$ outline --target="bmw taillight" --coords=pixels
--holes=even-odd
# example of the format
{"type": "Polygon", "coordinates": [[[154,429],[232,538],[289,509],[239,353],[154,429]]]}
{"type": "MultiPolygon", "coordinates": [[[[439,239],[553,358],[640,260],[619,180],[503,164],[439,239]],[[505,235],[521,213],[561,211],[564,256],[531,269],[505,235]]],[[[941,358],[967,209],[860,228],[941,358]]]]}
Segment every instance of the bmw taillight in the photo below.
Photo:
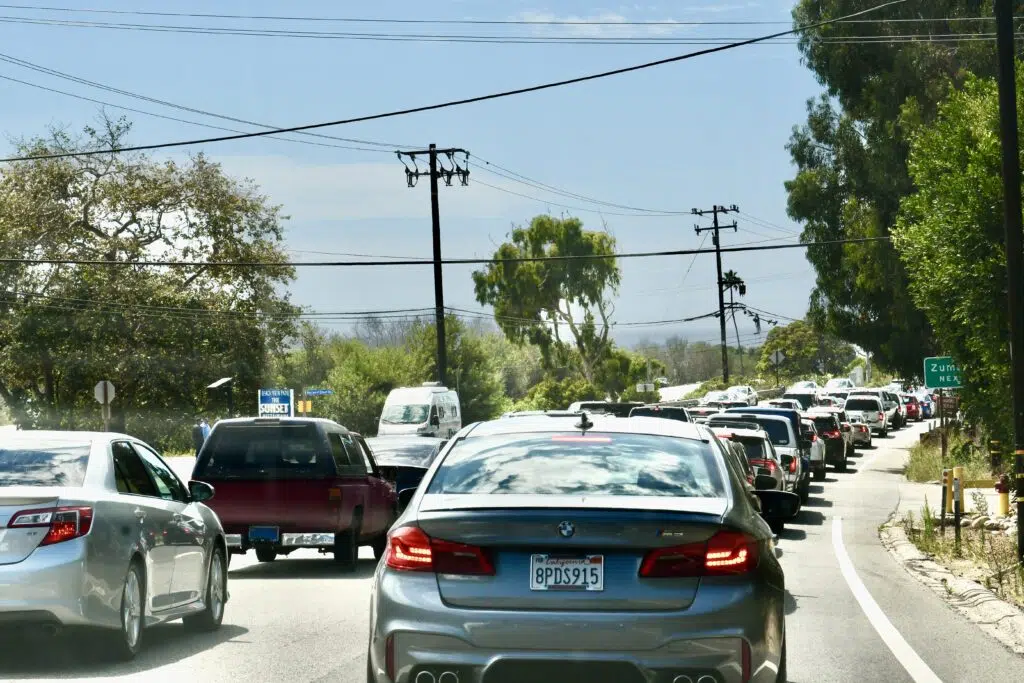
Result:
{"type": "Polygon", "coordinates": [[[40,546],[52,545],[85,536],[91,528],[93,517],[93,509],[89,507],[64,507],[26,510],[15,513],[7,524],[8,528],[44,528],[49,529],[40,544],[40,546]]]}
{"type": "Polygon", "coordinates": [[[389,532],[385,561],[388,567],[401,571],[413,571],[465,575],[491,575],[495,573],[493,565],[484,549],[476,546],[432,538],[418,527],[402,527],[389,532]]]}
{"type": "Polygon", "coordinates": [[[648,552],[641,565],[638,575],[644,578],[677,578],[733,575],[747,573],[757,566],[759,559],[757,540],[745,533],[731,530],[721,530],[705,542],[660,548],[648,552]]]}

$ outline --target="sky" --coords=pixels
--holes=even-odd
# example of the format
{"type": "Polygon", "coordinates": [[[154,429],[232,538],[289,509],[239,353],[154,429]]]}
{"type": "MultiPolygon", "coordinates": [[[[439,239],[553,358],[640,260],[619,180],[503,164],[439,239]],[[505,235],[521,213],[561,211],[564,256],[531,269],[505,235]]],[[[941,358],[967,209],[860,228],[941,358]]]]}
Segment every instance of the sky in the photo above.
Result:
{"type": "MultiPolygon", "coordinates": [[[[348,260],[343,254],[431,258],[430,198],[427,178],[410,190],[394,150],[436,145],[470,151],[470,183],[440,188],[442,251],[446,258],[489,258],[514,225],[524,225],[538,213],[575,214],[591,229],[608,229],[621,252],[692,249],[712,243],[693,229],[711,220],[688,215],[689,209],[738,204],[737,231],[722,231],[722,245],[795,242],[800,227],[787,218],[784,184],[795,173],[785,146],[794,125],[804,122],[806,100],[822,91],[790,40],[741,48],[582,84],[430,112],[324,129],[319,133],[380,143],[372,145],[290,135],[326,146],[263,138],[196,146],[233,176],[251,178],[287,214],[286,247],[292,260],[348,260]],[[595,204],[591,200],[685,214],[662,217],[595,204]],[[576,197],[537,188],[538,182],[576,197]]],[[[775,0],[707,0],[603,5],[569,0],[482,2],[439,0],[433,2],[339,3],[322,0],[219,0],[131,3],[118,0],[48,0],[49,8],[160,11],[371,19],[602,21],[603,25],[448,25],[141,16],[0,7],[0,59],[10,57],[112,87],[190,108],[268,125],[287,126],[353,117],[474,96],[646,62],[700,49],[707,44],[540,44],[440,42],[211,34],[69,25],[84,22],[365,34],[441,34],[700,41],[736,41],[789,28],[792,3],[775,0]],[[676,22],[653,26],[628,26],[623,22],[676,22]],[[720,25],[684,22],[780,22],[720,25]]],[[[675,335],[708,342],[717,339],[717,322],[662,323],[712,312],[717,307],[714,255],[622,259],[622,283],[615,300],[615,338],[625,346],[675,335]]],[[[11,150],[15,139],[44,133],[50,125],[76,130],[97,120],[100,105],[9,79],[166,116],[248,131],[258,128],[132,98],[0,60],[0,144],[11,150]]],[[[384,268],[302,269],[290,289],[294,303],[319,312],[432,308],[432,269],[427,265],[384,268]]],[[[723,269],[736,271],[749,287],[743,302],[786,321],[804,316],[815,276],[801,249],[723,254],[723,269]]],[[[134,123],[129,142],[143,144],[217,135],[208,128],[107,107],[109,114],[125,113],[134,123]]],[[[470,265],[449,265],[444,268],[445,302],[454,309],[485,311],[474,299],[470,265]]],[[[739,317],[739,334],[745,346],[759,342],[750,318],[739,317]]],[[[154,157],[182,157],[187,151],[157,152],[154,157]]],[[[345,332],[347,322],[328,325],[345,332]]]]}

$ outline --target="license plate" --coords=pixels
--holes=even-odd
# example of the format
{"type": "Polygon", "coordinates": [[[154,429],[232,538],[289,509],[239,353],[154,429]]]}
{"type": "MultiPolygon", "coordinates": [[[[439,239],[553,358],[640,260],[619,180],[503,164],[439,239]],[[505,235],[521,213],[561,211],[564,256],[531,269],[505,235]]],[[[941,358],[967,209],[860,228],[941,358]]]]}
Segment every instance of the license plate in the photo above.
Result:
{"type": "Polygon", "coordinates": [[[279,540],[279,531],[278,527],[250,527],[248,537],[251,542],[262,542],[277,543],[279,540]]]}
{"type": "Polygon", "coordinates": [[[530,589],[536,591],[558,590],[563,591],[603,591],[604,577],[604,555],[567,556],[535,554],[531,556],[530,571],[530,589]]]}

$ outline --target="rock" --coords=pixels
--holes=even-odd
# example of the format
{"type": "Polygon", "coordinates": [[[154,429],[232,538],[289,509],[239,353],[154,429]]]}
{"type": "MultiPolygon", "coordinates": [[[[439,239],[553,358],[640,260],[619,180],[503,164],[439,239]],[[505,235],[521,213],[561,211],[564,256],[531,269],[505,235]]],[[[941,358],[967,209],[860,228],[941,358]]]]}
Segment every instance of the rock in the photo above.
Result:
{"type": "Polygon", "coordinates": [[[986,516],[979,516],[968,522],[971,529],[980,529],[986,526],[990,519],[986,516]]]}
{"type": "Polygon", "coordinates": [[[1002,522],[991,520],[986,522],[984,526],[985,529],[991,531],[1000,531],[1004,529],[1002,522]]]}
{"type": "Polygon", "coordinates": [[[971,520],[967,518],[962,518],[960,524],[961,528],[970,528],[972,524],[972,520],[971,520]]]}

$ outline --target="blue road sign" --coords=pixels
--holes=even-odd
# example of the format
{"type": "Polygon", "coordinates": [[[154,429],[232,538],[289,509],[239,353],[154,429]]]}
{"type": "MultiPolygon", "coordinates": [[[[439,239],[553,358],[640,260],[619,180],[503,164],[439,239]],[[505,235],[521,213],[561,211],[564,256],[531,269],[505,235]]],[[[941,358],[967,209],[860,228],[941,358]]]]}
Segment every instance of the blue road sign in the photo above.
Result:
{"type": "Polygon", "coordinates": [[[305,390],[305,396],[329,396],[334,394],[333,390],[329,389],[309,389],[305,390]]]}
{"type": "Polygon", "coordinates": [[[258,417],[294,417],[294,391],[290,389],[260,389],[258,392],[258,417]]]}

